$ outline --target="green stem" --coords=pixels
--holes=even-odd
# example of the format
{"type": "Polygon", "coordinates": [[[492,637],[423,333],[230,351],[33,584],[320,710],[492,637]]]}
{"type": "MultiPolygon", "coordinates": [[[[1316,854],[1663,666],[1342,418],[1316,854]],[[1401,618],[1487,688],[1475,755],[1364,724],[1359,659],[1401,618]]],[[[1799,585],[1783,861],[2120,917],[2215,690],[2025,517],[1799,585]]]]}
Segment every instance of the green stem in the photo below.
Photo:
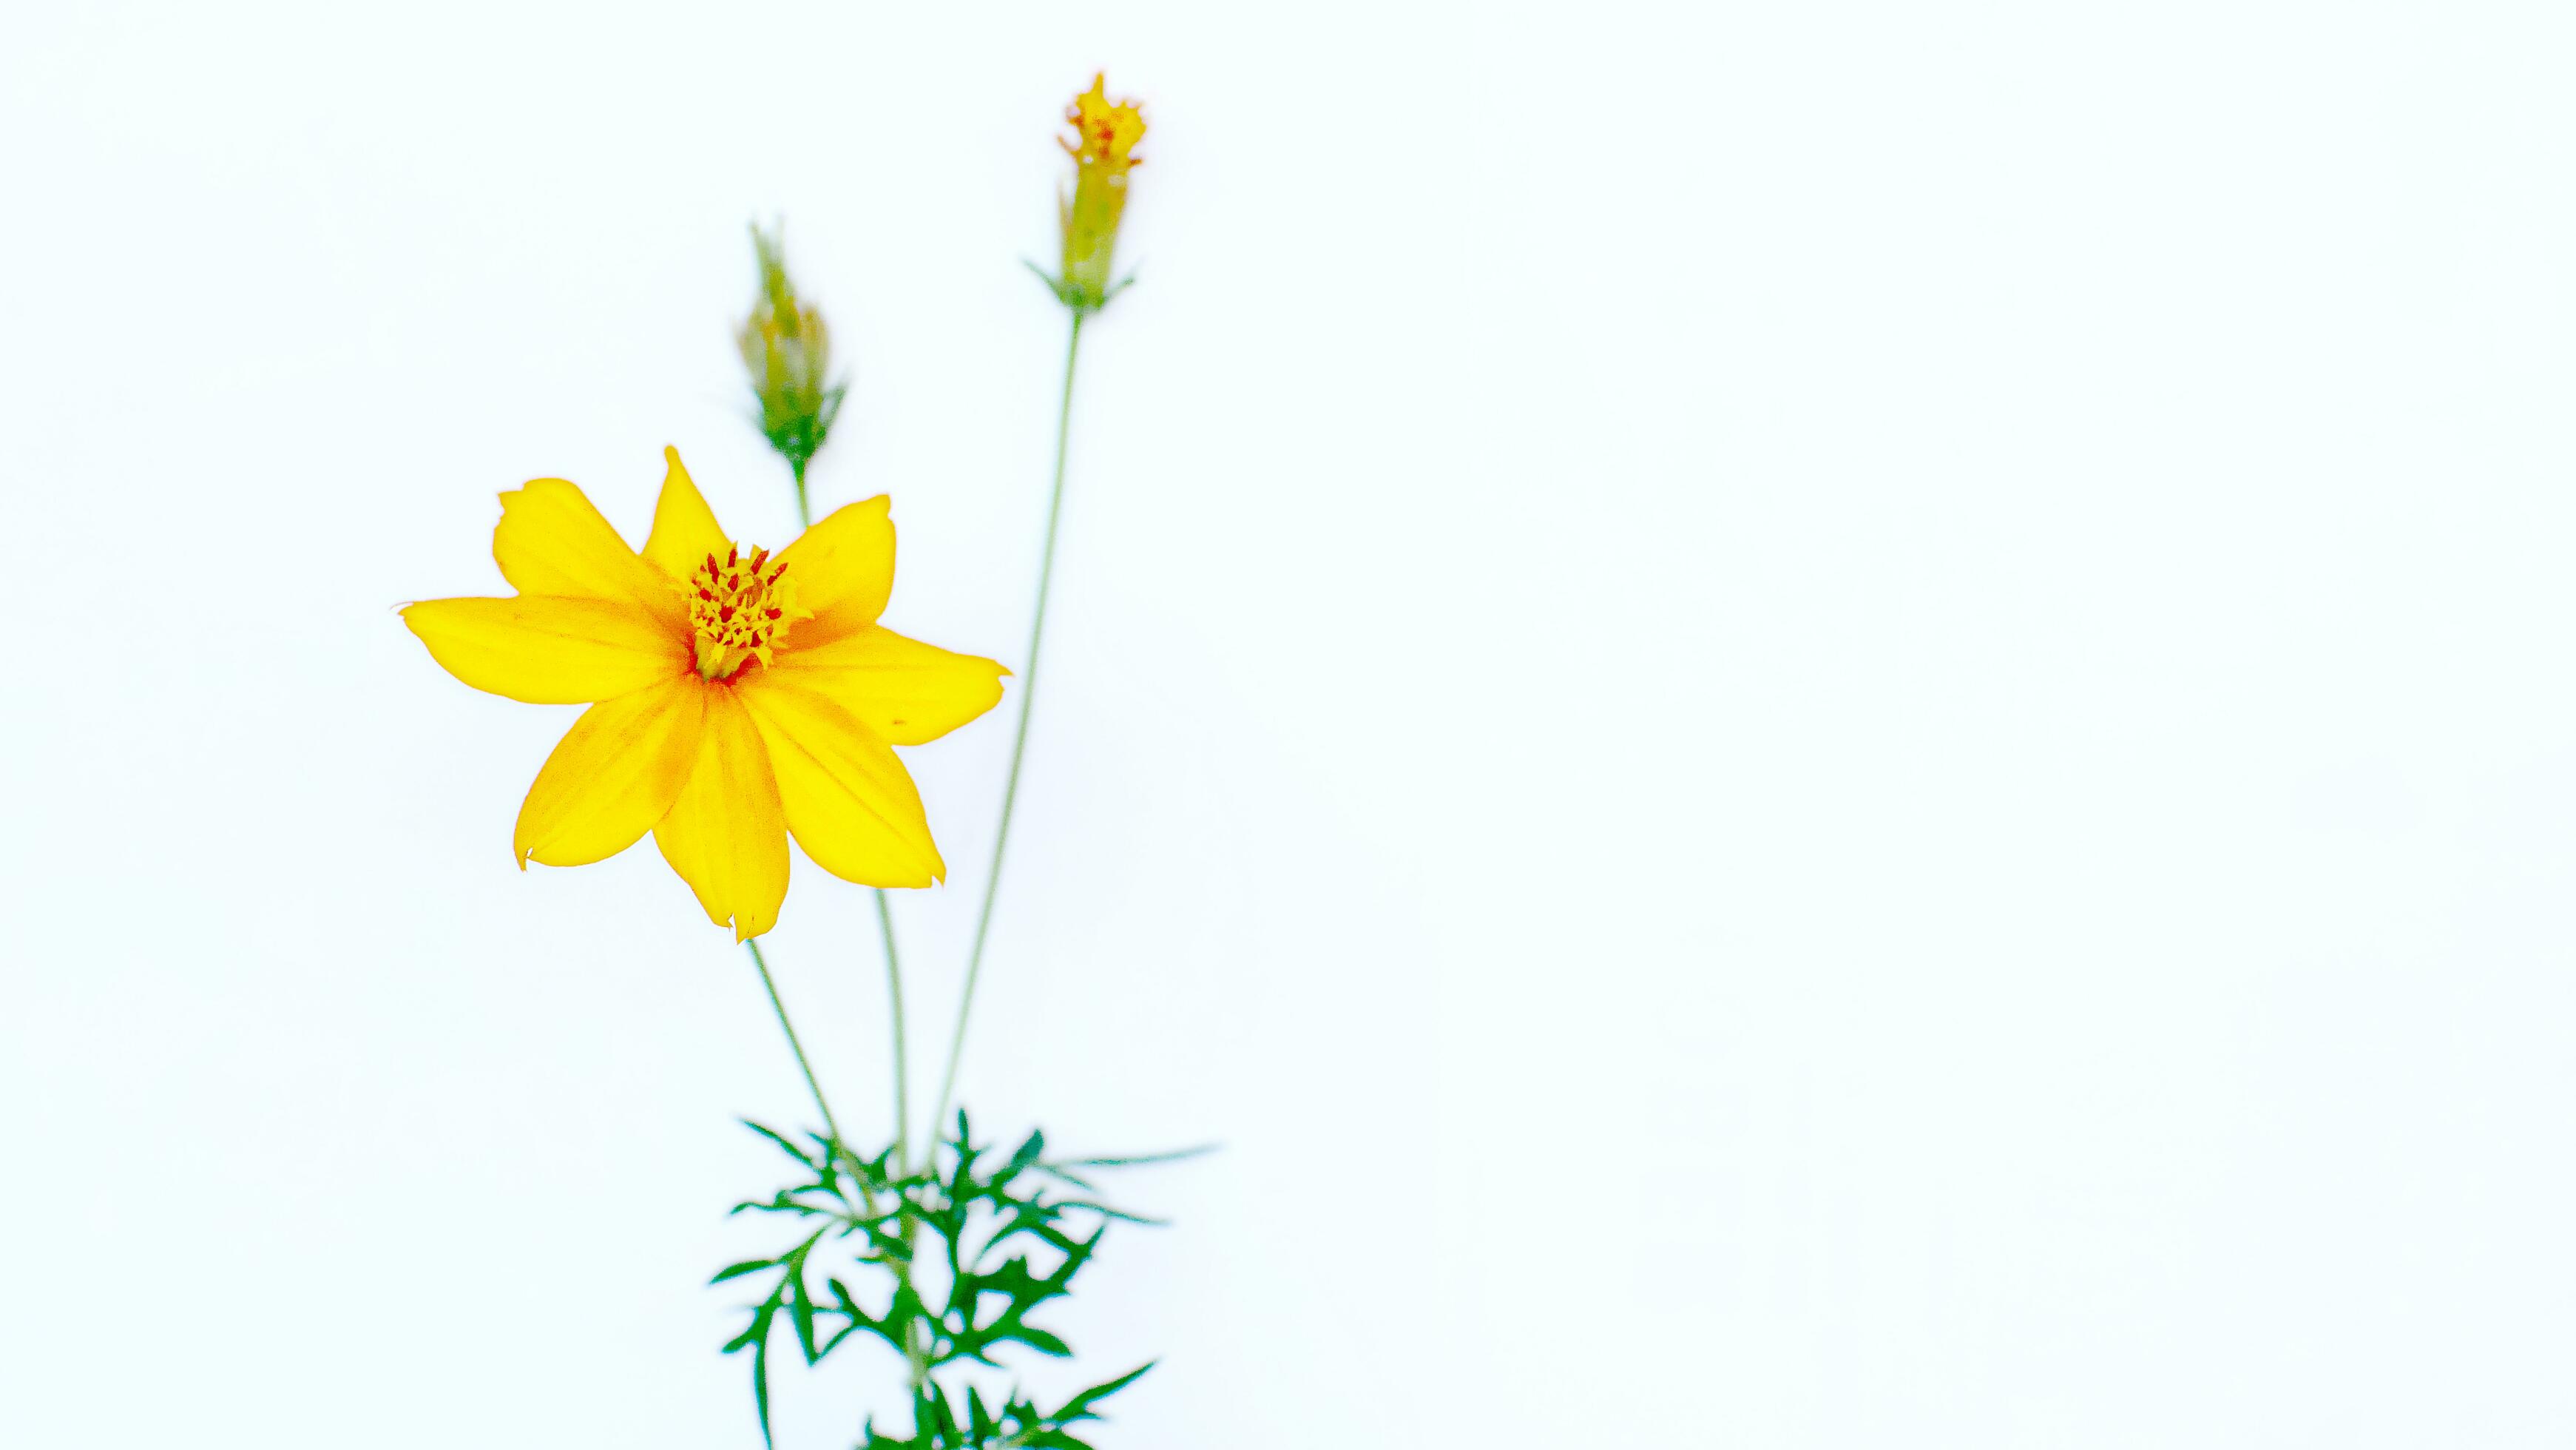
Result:
{"type": "MultiPolygon", "coordinates": [[[[898,1178],[910,1174],[907,1034],[898,949],[887,890],[872,888],[884,948],[890,1004],[895,1127],[894,1163],[898,1178]]],[[[809,459],[789,454],[801,529],[811,530],[812,524],[806,478],[809,459]]],[[[926,1352],[921,1347],[907,1346],[905,1354],[912,1389],[917,1393],[927,1376],[926,1352]]],[[[894,1268],[899,1284],[909,1285],[911,1274],[907,1264],[899,1263],[894,1268]]],[[[907,1250],[912,1242],[915,1226],[907,1218],[902,1231],[907,1250]]],[[[806,1060],[790,1028],[789,1039],[802,1067],[806,1060]]],[[[823,1107],[827,1128],[832,1124],[829,1108],[823,1107]]],[[[815,1086],[818,1107],[823,1105],[819,1086],[815,1086]]],[[[782,1026],[787,1025],[783,1007],[779,1010],[782,1026]]],[[[806,1070],[810,1086],[814,1081],[810,1068],[806,1070]]],[[[839,1138],[838,1128],[830,1127],[834,1137],[839,1138]]],[[[778,1001],[773,987],[771,1000],[778,1001]]],[[[753,943],[755,960],[759,954],[753,943]]]]}
{"type": "MultiPolygon", "coordinates": [[[[884,947],[890,999],[896,1133],[896,1163],[899,1171],[909,1171],[907,1039],[898,950],[887,892],[877,887],[873,892],[884,947]]],[[[810,530],[812,524],[806,478],[809,459],[790,454],[788,458],[794,478],[800,528],[810,530]]]]}
{"type": "Polygon", "coordinates": [[[744,943],[755,963],[771,1003],[800,1069],[805,1077],[827,1130],[836,1141],[842,1141],[841,1134],[827,1100],[783,1003],[756,939],[744,943]]]}
{"type": "Polygon", "coordinates": [[[995,841],[939,1099],[931,1121],[934,1133],[947,1113],[953,1094],[1003,868],[1039,673],[1040,655],[1063,499],[1071,412],[1084,308],[1071,308],[1071,322],[1063,374],[1051,494],[1033,620],[1019,694],[1019,712],[995,841]]]}
{"type": "Polygon", "coordinates": [[[909,1144],[908,1068],[904,1001],[894,929],[887,892],[880,887],[873,892],[885,950],[892,1025],[895,1131],[895,1161],[899,1173],[909,1173],[911,1162],[909,1144]]]}

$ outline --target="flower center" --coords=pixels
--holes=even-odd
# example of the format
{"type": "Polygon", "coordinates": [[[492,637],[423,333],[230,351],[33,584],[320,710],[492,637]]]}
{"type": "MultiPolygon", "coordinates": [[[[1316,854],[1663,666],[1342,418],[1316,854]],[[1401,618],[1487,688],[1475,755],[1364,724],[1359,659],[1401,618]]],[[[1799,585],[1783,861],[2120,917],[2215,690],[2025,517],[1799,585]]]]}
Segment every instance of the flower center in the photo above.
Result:
{"type": "Polygon", "coordinates": [[[1105,76],[1099,76],[1091,90],[1077,98],[1065,115],[1076,139],[1059,141],[1083,168],[1099,167],[1120,176],[1142,160],[1130,154],[1147,129],[1139,107],[1132,101],[1111,102],[1105,92],[1105,76]]]}
{"type": "Polygon", "coordinates": [[[772,561],[766,548],[754,552],[746,559],[737,545],[720,561],[711,553],[693,573],[686,587],[690,619],[694,633],[697,670],[709,681],[728,679],[748,659],[757,658],[765,667],[771,663],[772,653],[795,620],[812,617],[812,612],[795,606],[795,583],[783,579],[788,561],[772,561]]]}

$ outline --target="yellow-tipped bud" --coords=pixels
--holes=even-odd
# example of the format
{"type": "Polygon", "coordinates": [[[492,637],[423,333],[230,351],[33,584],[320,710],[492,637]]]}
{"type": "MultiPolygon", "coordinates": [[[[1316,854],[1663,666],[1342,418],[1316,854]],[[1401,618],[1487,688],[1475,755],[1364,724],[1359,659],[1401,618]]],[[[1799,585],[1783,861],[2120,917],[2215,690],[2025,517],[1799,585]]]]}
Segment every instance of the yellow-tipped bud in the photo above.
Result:
{"type": "Polygon", "coordinates": [[[1115,243],[1127,196],[1128,172],[1143,161],[1131,153],[1147,129],[1140,107],[1133,100],[1109,101],[1102,73],[1087,92],[1077,97],[1065,114],[1074,135],[1059,141],[1076,162],[1075,184],[1069,198],[1059,197],[1063,240],[1062,270],[1055,283],[1061,300],[1078,311],[1094,311],[1105,305],[1114,288],[1111,280],[1115,243]]]}
{"type": "Polygon", "coordinates": [[[784,265],[782,238],[753,225],[752,233],[760,276],[760,293],[736,337],[759,406],[761,428],[771,443],[792,464],[801,480],[806,465],[824,443],[847,388],[830,380],[829,332],[819,312],[798,297],[784,265]]]}

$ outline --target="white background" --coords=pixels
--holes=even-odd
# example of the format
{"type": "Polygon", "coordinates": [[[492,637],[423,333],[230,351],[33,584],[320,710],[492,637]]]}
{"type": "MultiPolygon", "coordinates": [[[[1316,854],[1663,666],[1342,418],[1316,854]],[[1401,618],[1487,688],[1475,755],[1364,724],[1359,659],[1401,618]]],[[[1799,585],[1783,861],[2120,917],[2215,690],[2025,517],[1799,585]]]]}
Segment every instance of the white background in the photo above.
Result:
{"type": "MultiPolygon", "coordinates": [[[[727,330],[752,295],[745,222],[783,214],[798,275],[835,323],[857,385],[815,482],[825,504],[891,490],[904,547],[892,625],[1019,663],[1064,321],[1019,263],[1051,249],[1056,114],[1099,64],[1152,118],[1123,254],[1143,275],[1087,342],[1055,632],[966,1094],[992,1122],[1093,1152],[1222,1140],[1222,1155],[1120,1188],[1177,1226],[1117,1235],[1060,1325],[1103,1373],[1160,1353],[1102,1446],[2562,1446],[2576,1441],[2576,1051],[2576,428],[2576,26],[2564,5],[2162,3],[2153,5],[732,7],[13,7],[0,24],[0,430],[8,640],[0,706],[0,1441],[12,1446],[741,1447],[758,1443],[718,1265],[759,1244],[721,1210],[775,1180],[736,1114],[802,1122],[801,1090],[748,966],[648,847],[581,871],[510,869],[519,795],[572,714],[475,695],[432,666],[391,606],[502,588],[487,555],[498,490],[567,475],[640,540],[667,441],[746,540],[791,534],[785,475],[751,428],[727,330]]],[[[773,955],[849,1119],[886,1123],[885,1000],[863,894],[800,864],[773,955]]],[[[1008,740],[1001,714],[911,755],[957,880],[902,904],[920,1047],[944,1038],[1008,740]]],[[[782,1446],[844,1446],[893,1375],[869,1352],[782,1385],[782,1446]]]]}

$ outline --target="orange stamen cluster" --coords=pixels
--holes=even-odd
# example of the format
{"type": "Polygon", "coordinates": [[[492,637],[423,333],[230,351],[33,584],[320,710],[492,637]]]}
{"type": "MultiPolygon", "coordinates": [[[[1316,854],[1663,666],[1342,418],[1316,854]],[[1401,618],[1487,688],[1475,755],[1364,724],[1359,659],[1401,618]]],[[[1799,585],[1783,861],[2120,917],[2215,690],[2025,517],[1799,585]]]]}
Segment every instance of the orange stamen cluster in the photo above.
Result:
{"type": "Polygon", "coordinates": [[[687,581],[687,604],[695,638],[696,669],[709,681],[728,679],[746,660],[757,658],[765,667],[772,662],[772,653],[794,621],[812,615],[794,604],[794,584],[784,579],[788,561],[771,559],[768,549],[756,550],[747,559],[737,545],[720,562],[711,552],[687,581]]]}
{"type": "Polygon", "coordinates": [[[1143,162],[1129,154],[1147,129],[1139,106],[1132,101],[1110,102],[1105,94],[1105,74],[1096,76],[1093,87],[1076,99],[1066,112],[1066,120],[1075,133],[1072,139],[1060,139],[1060,143],[1082,168],[1102,167],[1119,174],[1143,162]]]}

